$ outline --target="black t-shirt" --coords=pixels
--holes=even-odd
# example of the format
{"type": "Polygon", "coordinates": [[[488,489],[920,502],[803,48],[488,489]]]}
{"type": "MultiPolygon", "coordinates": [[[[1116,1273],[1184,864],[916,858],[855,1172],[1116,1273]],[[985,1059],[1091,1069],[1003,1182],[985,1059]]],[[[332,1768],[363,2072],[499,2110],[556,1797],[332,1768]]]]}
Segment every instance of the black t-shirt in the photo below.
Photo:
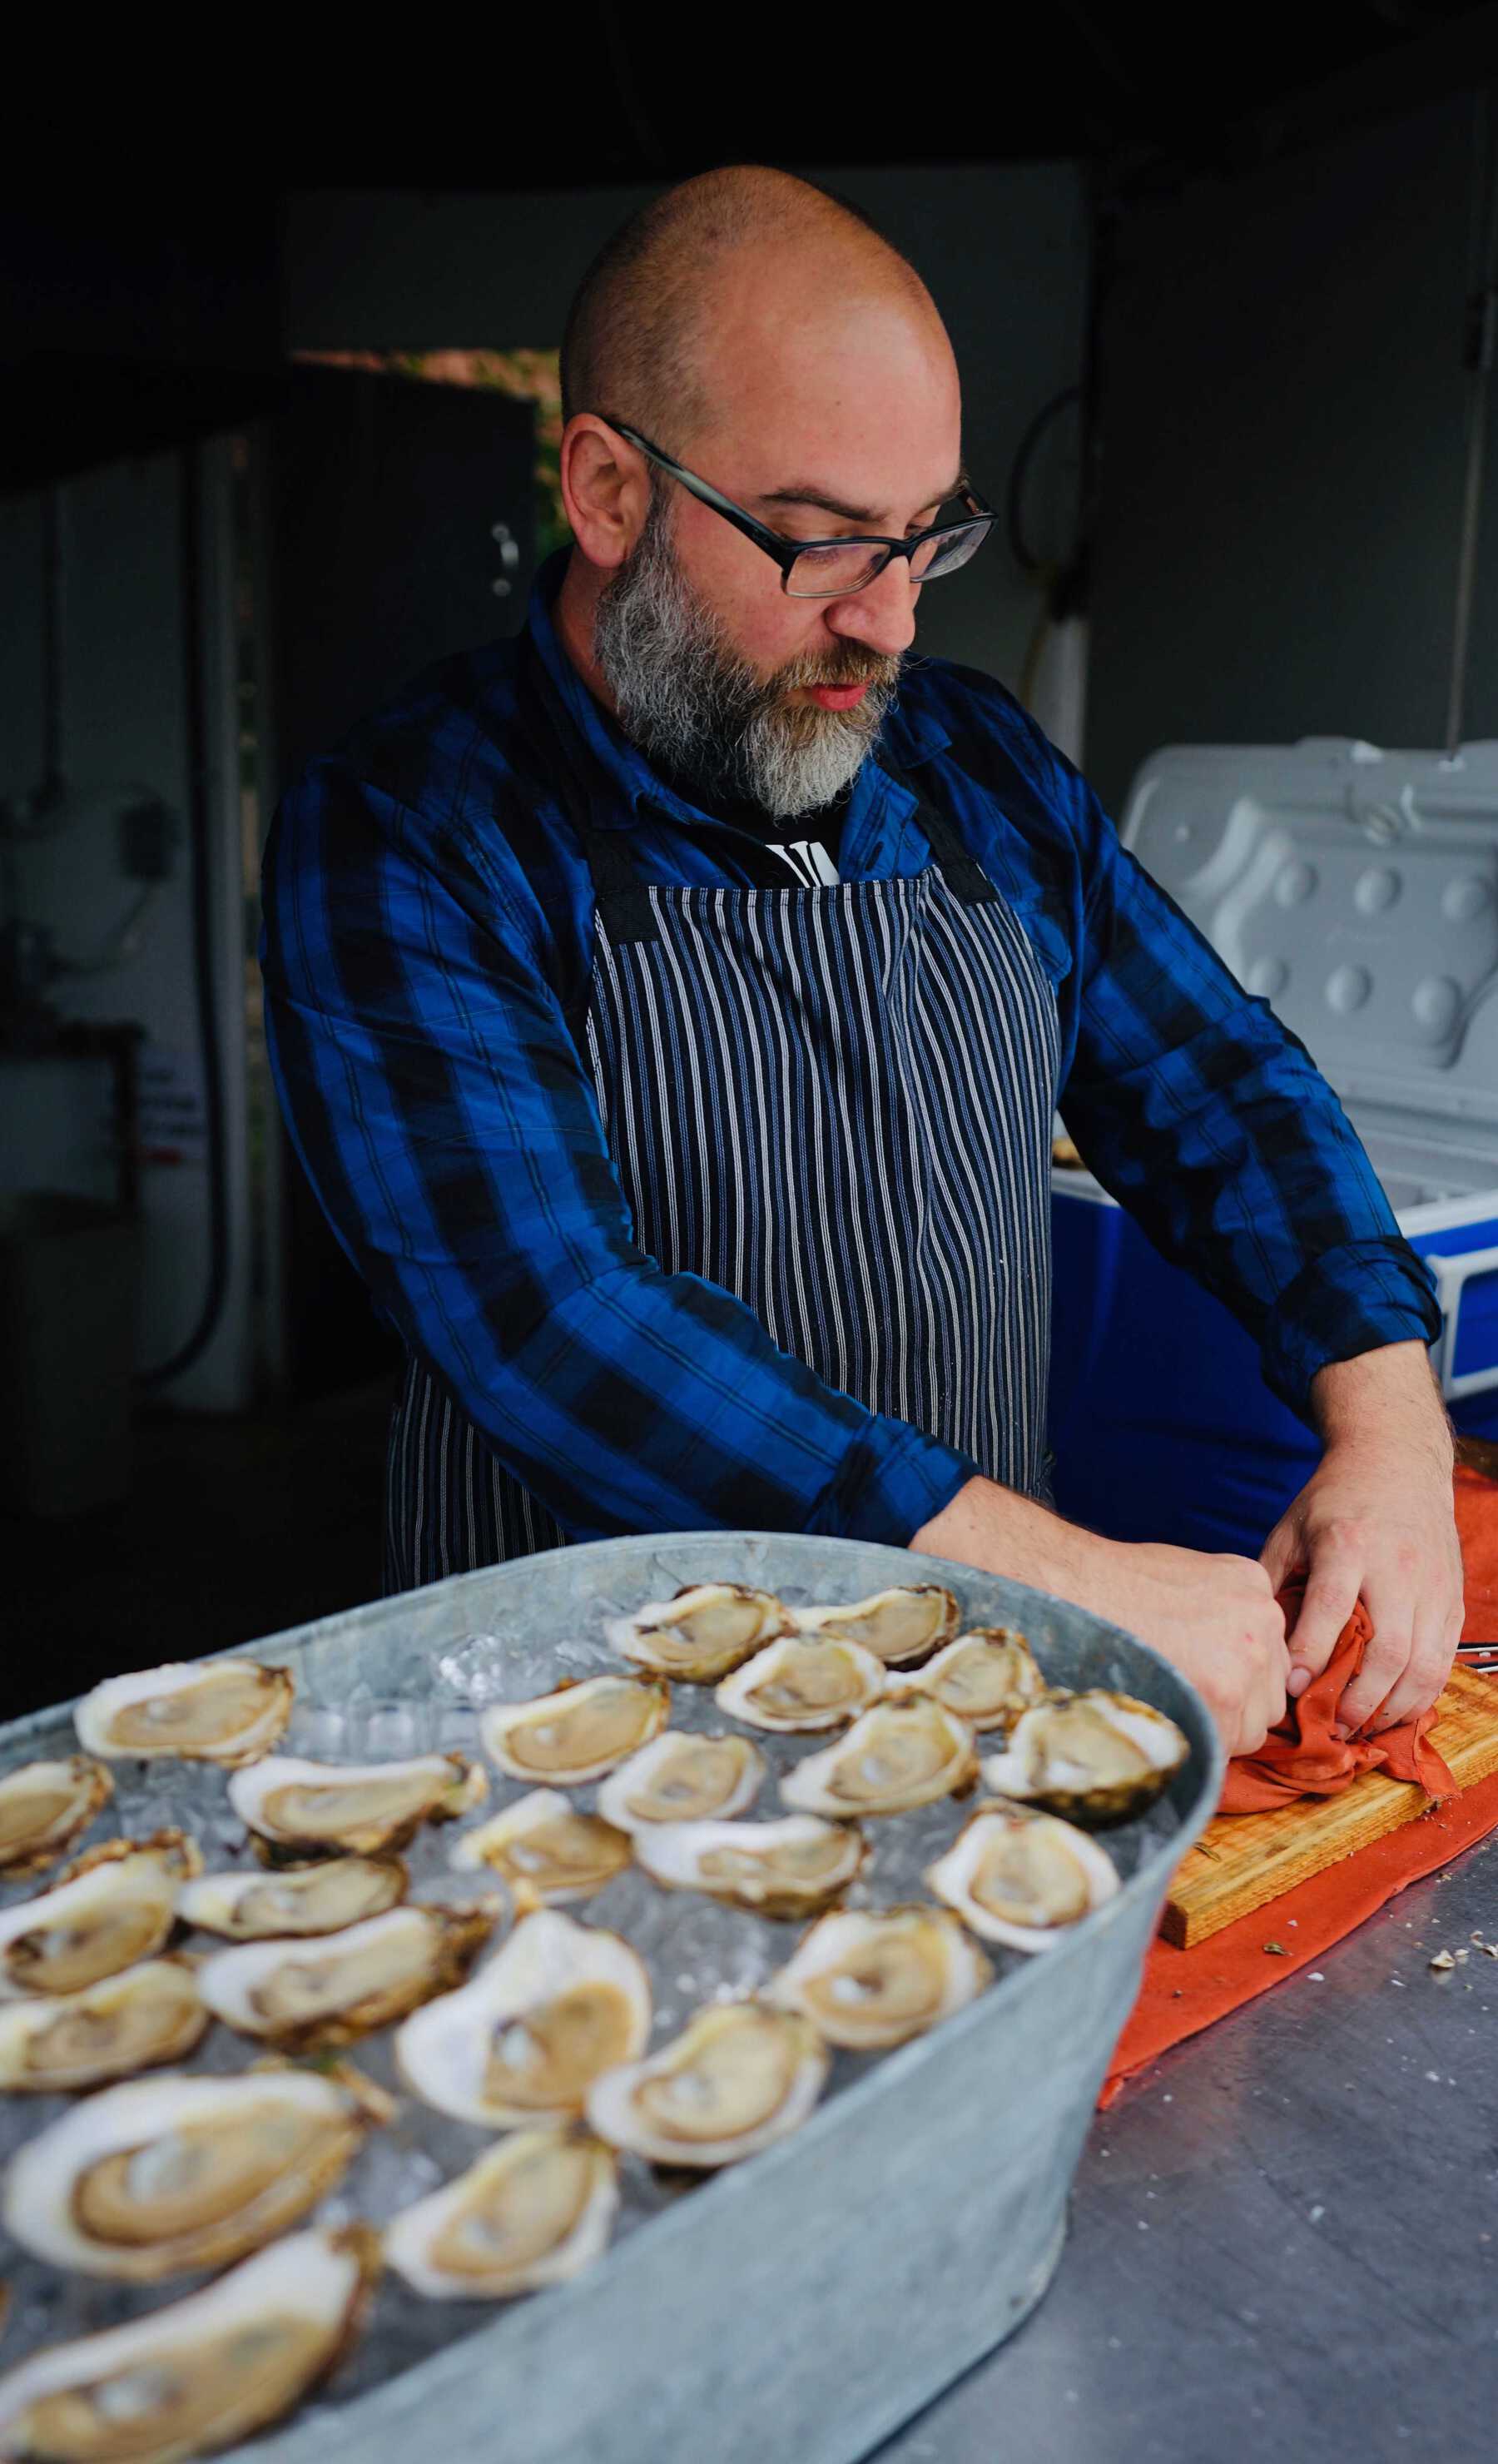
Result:
{"type": "Polygon", "coordinates": [[[736,856],[753,875],[755,887],[782,888],[798,882],[804,885],[836,881],[839,846],[852,785],[851,781],[831,802],[812,811],[784,821],[771,816],[758,803],[718,795],[706,803],[694,783],[656,765],[660,776],[684,799],[760,844],[758,848],[736,848],[736,856]]]}

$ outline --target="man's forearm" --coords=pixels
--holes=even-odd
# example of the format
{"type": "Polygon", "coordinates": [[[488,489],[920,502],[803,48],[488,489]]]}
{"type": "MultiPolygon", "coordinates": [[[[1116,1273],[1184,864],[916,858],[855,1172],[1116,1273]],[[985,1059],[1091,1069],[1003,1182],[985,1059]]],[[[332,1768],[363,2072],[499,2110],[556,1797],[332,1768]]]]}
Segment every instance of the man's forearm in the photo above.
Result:
{"type": "Polygon", "coordinates": [[[1416,1340],[1383,1346],[1340,1362],[1328,1363],[1311,1380],[1311,1402],[1318,1431],[1328,1451],[1354,1445],[1373,1451],[1389,1451],[1447,1477],[1453,1463],[1452,1430],[1424,1345],[1416,1340]]]}

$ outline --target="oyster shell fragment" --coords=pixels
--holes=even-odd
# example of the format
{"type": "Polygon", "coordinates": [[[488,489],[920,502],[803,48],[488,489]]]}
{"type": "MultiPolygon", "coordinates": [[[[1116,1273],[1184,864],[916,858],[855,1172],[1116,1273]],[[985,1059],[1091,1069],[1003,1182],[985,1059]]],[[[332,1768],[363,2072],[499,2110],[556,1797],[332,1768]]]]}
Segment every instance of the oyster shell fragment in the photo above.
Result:
{"type": "Polygon", "coordinates": [[[793,1815],[762,1823],[733,1821],[644,1826],[635,1836],[635,1860],[655,1881],[668,1888],[694,1889],[772,1918],[812,1915],[826,1907],[855,1879],[867,1854],[867,1844],[853,1824],[829,1822],[811,1815],[793,1815]]]}
{"type": "Polygon", "coordinates": [[[0,2002],[27,1994],[70,1994],[153,1955],[165,1946],[177,1920],[177,1901],[182,1882],[201,1870],[201,1855],[180,1831],[165,1830],[146,1839],[110,1841],[77,1859],[48,1889],[0,1914],[0,2002]]]}
{"type": "Polygon", "coordinates": [[[436,2299],[503,2299],[574,2276],[600,2255],[607,2241],[620,2200],[615,2152],[578,2124],[523,2129],[502,2140],[456,2179],[394,2217],[384,2233],[385,2259],[416,2292],[436,2299]]]}
{"type": "Polygon", "coordinates": [[[408,2019],[393,2042],[397,2067],[413,2093],[439,2110],[489,2127],[513,2126],[576,2116],[592,2082],[603,2071],[634,2058],[648,2040],[651,2016],[650,1984],[644,1964],[628,1945],[612,1933],[582,1925],[555,1910],[542,1910],[521,1919],[501,1950],[460,1991],[430,2004],[408,2019]]]}
{"type": "Polygon", "coordinates": [[[689,1683],[716,1683],[770,1640],[792,1630],[791,1614],[775,1595],[731,1582],[683,1587],[671,1600],[649,1603],[629,1617],[610,1620],[605,1630],[610,1644],[626,1658],[653,1672],[689,1683]]]}
{"type": "Polygon", "coordinates": [[[904,1700],[916,1693],[927,1694],[978,1730],[1011,1726],[1024,1710],[1043,1701],[1049,1689],[1024,1638],[1007,1628],[975,1628],[956,1638],[917,1669],[891,1675],[887,1689],[891,1698],[904,1700]]]}
{"type": "Polygon", "coordinates": [[[1066,1818],[1093,1825],[1115,1822],[1141,1812],[1158,1797],[1190,1752],[1188,1740],[1175,1722],[1146,1703],[1120,1693],[1096,1689],[1054,1696],[1020,1717],[1002,1752],[982,1763],[983,1783],[995,1793],[1037,1805],[1066,1818]]]}
{"type": "Polygon", "coordinates": [[[973,1783],[978,1768],[972,1731],[963,1721],[926,1696],[901,1703],[881,1702],[869,1710],[832,1746],[799,1762],[779,1783],[782,1803],[799,1812],[841,1818],[893,1815],[935,1801],[973,1783]]]}
{"type": "Polygon", "coordinates": [[[74,1726],[87,1752],[111,1757],[168,1755],[232,1766],[245,1765],[267,1753],[286,1730],[293,1705],[296,1683],[289,1670],[246,1661],[178,1662],[104,1681],[77,1704],[74,1726]]]}
{"type": "Polygon", "coordinates": [[[976,1934],[1023,1951],[1033,1952],[1052,1947],[1071,1927],[1118,1892],[1118,1874],[1105,1852],[1090,1836],[1060,1818],[1021,1805],[984,1805],[975,1811],[951,1849],[925,1871],[926,1883],[976,1934]]]}
{"type": "Polygon", "coordinates": [[[64,1759],[33,1762],[9,1773],[0,1783],[0,1868],[8,1879],[16,1880],[40,1871],[55,1861],[114,1793],[114,1778],[103,1764],[77,1754],[64,1759]]]}
{"type": "Polygon", "coordinates": [[[852,1604],[805,1608],[795,1613],[798,1632],[853,1643],[874,1653],[885,1666],[901,1666],[924,1658],[953,1639],[958,1632],[962,1613],[955,1596],[943,1587],[930,1584],[893,1587],[852,1604]]]}
{"type": "Polygon", "coordinates": [[[380,2264],[378,2235],[357,2224],[337,2232],[314,2231],[281,2241],[198,2293],[121,2326],[35,2353],[0,2380],[0,2456],[39,2464],[169,2464],[241,2441],[281,2416],[334,2366],[354,2334],[380,2264]]]}
{"type": "Polygon", "coordinates": [[[826,2081],[830,2057],[821,2037],[803,2016],[760,2001],[716,2005],[698,2013],[680,2035],[650,2058],[610,2071],[598,2080],[587,2097],[586,2116],[591,2128],[611,2144],[668,2166],[707,2168],[738,2162],[794,2131],[811,2112],[826,2081]]]}
{"type": "Polygon", "coordinates": [[[496,1911],[492,1907],[454,1909],[410,1904],[311,1942],[253,1942],[218,1951],[201,1964],[199,1989],[208,2007],[228,2025],[292,2052],[341,2046],[407,2014],[420,2003],[451,1991],[462,1980],[493,1927],[496,1911]]]}
{"type": "Polygon", "coordinates": [[[599,1814],[626,1832],[661,1822],[731,1818],[748,1808],[759,1793],[767,1768],[763,1754],[750,1740],[734,1734],[707,1734],[669,1729],[628,1759],[598,1791],[599,1814]]]}
{"type": "Polygon", "coordinates": [[[394,2106],[385,2094],[345,2067],[332,2075],[272,2064],[236,2078],[166,2074],[115,2087],[85,2099],[21,2148],[10,2167],[4,2192],[4,2222],[20,2245],[46,2260],[95,2277],[144,2283],[203,2267],[221,2267],[281,2233],[340,2180],[370,2127],[388,2121],[394,2106]]]}
{"type": "Polygon", "coordinates": [[[992,1966],[950,1915],[915,1904],[889,1909],[836,1912],[821,1919],[807,1933],[791,1960],[765,1988],[766,1998],[800,2011],[829,2042],[853,2051],[876,2050],[907,2042],[975,1998],[992,1979],[992,1966]]]}
{"type": "Polygon", "coordinates": [[[332,1854],[378,1855],[406,1847],[423,1823],[455,1819],[483,1800],[489,1784],[482,1767],[454,1752],[366,1765],[335,1765],[277,1756],[233,1775],[228,1787],[232,1805],[252,1832],[270,1844],[273,1859],[288,1850],[302,1858],[332,1854]]]}
{"type": "Polygon", "coordinates": [[[670,1716],[669,1685],[659,1680],[606,1675],[566,1683],[543,1697],[492,1706],[481,1718],[484,1750],[510,1775],[546,1785],[574,1786],[601,1778],[660,1732],[670,1716]]]}
{"type": "Polygon", "coordinates": [[[226,1872],[207,1875],[183,1886],[178,1898],[178,1917],[187,1925],[237,1941],[326,1935],[386,1912],[405,1898],[409,1880],[400,1859],[350,1857],[324,1860],[274,1874],[226,1872]]]}
{"type": "Polygon", "coordinates": [[[146,1961],[72,1994],[37,1996],[0,2006],[0,2090],[11,2093],[74,2091],[122,2078],[189,2054],[208,2028],[210,2016],[197,1990],[194,1963],[179,1955],[146,1961]]]}
{"type": "Polygon", "coordinates": [[[833,1637],[797,1637],[780,1639],[757,1654],[716,1687],[715,1700],[724,1712],[764,1731],[790,1733],[826,1729],[845,1724],[879,1698],[885,1687],[885,1670],[878,1657],[859,1643],[833,1637]]]}
{"type": "Polygon", "coordinates": [[[490,1867],[502,1875],[516,1892],[548,1902],[575,1902],[593,1896],[630,1862],[629,1836],[601,1816],[579,1813],[562,1792],[537,1789],[456,1841],[451,1860],[454,1867],[490,1867]]]}

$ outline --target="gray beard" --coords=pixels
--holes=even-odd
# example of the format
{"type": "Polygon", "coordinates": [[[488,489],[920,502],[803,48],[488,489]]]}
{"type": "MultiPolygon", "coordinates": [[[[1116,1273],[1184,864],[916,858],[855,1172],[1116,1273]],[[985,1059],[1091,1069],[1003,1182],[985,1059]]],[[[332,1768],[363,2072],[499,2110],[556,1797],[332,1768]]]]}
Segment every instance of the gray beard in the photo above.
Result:
{"type": "Polygon", "coordinates": [[[753,803],[780,822],[828,804],[848,785],[870,753],[897,691],[900,663],[849,646],[848,667],[761,682],[729,645],[720,620],[691,588],[673,554],[666,492],[657,487],[636,549],[601,592],[595,614],[593,650],[626,733],[650,759],[694,782],[705,806],[717,797],[753,803]],[[862,702],[844,714],[787,703],[782,696],[795,683],[860,682],[872,674],[862,702]]]}

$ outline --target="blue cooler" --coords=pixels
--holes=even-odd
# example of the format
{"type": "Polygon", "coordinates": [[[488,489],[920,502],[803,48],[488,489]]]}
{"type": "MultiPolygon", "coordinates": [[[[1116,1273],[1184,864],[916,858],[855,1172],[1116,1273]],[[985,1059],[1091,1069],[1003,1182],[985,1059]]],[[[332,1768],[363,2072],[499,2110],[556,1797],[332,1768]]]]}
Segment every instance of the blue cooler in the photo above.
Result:
{"type": "MultiPolygon", "coordinates": [[[[1151,758],[1134,781],[1120,826],[1123,841],[1204,934],[1248,991],[1268,999],[1334,1087],[1379,1174],[1404,1236],[1433,1268],[1444,1322],[1431,1356],[1456,1425],[1498,1441],[1498,740],[1469,745],[1455,759],[1312,737],[1293,746],[1170,747],[1151,758]]],[[[1055,1287],[1049,1424],[1061,1512],[1109,1535],[1253,1554],[1319,1459],[1314,1435],[1264,1387],[1255,1346],[1217,1300],[1157,1253],[1140,1228],[1086,1170],[1056,1168],[1052,1184],[1055,1287]]]]}

